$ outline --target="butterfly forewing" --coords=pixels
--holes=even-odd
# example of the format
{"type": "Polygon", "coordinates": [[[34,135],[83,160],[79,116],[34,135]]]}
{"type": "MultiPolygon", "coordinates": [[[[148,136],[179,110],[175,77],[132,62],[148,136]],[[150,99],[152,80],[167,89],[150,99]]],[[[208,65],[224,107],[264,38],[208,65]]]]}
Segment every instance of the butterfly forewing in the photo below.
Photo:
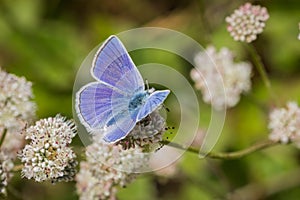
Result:
{"type": "Polygon", "coordinates": [[[97,79],[114,87],[124,92],[131,93],[136,90],[144,89],[144,82],[140,74],[120,40],[115,36],[110,36],[107,40],[103,45],[98,51],[94,59],[93,66],[91,72],[93,76],[97,79]],[[124,79],[124,78],[128,79],[122,83],[121,85],[119,81],[124,79]]]}

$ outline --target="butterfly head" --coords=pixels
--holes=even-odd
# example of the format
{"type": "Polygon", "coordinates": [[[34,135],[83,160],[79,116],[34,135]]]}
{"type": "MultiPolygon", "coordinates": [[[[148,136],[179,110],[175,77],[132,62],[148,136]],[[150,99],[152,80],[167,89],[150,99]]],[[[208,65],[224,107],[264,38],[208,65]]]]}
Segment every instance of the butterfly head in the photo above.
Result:
{"type": "Polygon", "coordinates": [[[154,92],[156,90],[154,88],[150,88],[150,90],[148,87],[147,92],[149,94],[150,94],[154,92]]]}

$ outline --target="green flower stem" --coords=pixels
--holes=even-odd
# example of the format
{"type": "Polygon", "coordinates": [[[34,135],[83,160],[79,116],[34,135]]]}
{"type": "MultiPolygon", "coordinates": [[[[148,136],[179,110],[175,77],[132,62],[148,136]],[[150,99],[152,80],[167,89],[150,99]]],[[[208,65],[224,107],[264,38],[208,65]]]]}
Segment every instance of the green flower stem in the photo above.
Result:
{"type": "Polygon", "coordinates": [[[256,67],[263,81],[271,96],[274,100],[276,100],[275,95],[272,89],[271,84],[271,83],[266,72],[265,66],[264,65],[261,59],[261,58],[257,52],[255,48],[252,44],[248,44],[250,45],[246,45],[246,47],[248,50],[253,60],[254,64],[256,67]]]}
{"type": "Polygon", "coordinates": [[[0,149],[2,145],[4,140],[7,133],[7,129],[5,128],[0,139],[0,149]]]}
{"type": "Polygon", "coordinates": [[[204,153],[206,152],[201,152],[197,149],[194,147],[190,147],[186,148],[183,146],[179,144],[171,142],[165,140],[161,142],[162,144],[170,146],[176,148],[188,151],[189,152],[195,153],[199,155],[203,155],[204,157],[216,159],[221,159],[225,160],[236,159],[246,156],[254,152],[267,148],[277,145],[280,142],[276,142],[269,140],[263,141],[255,144],[245,149],[233,152],[212,152],[204,153]]]}
{"type": "Polygon", "coordinates": [[[262,78],[264,83],[269,90],[271,88],[271,84],[266,72],[264,65],[262,62],[261,58],[257,52],[254,46],[250,44],[250,45],[247,46],[250,53],[252,57],[254,63],[257,68],[257,69],[260,74],[262,78]]]}
{"type": "Polygon", "coordinates": [[[14,172],[18,172],[22,170],[23,166],[21,163],[20,165],[13,166],[15,167],[11,170],[14,172]]]}

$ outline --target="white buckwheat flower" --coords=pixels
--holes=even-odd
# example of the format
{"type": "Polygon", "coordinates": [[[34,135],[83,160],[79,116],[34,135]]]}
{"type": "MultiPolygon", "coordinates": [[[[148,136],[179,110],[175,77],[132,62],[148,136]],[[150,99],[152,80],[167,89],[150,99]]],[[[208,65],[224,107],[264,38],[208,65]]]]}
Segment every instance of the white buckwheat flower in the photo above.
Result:
{"type": "Polygon", "coordinates": [[[26,145],[20,155],[21,162],[25,165],[22,170],[22,176],[31,179],[31,178],[38,182],[50,180],[53,182],[62,181],[68,181],[72,179],[76,172],[75,167],[77,163],[75,159],[76,155],[69,146],[73,138],[76,134],[76,127],[73,121],[66,119],[59,115],[53,118],[51,117],[37,121],[34,126],[27,127],[24,132],[27,140],[30,140],[30,144],[26,145]]]}
{"type": "Polygon", "coordinates": [[[265,26],[265,22],[269,17],[269,15],[266,8],[258,5],[253,5],[249,3],[245,3],[247,4],[242,5],[239,9],[235,10],[233,14],[225,19],[228,24],[227,29],[230,33],[230,34],[236,41],[240,41],[249,43],[255,40],[256,39],[258,34],[262,33],[265,26]]]}
{"type": "Polygon", "coordinates": [[[104,142],[100,139],[96,139],[93,143],[86,148],[86,161],[80,162],[80,170],[76,177],[77,185],[76,183],[77,192],[82,200],[92,200],[96,199],[105,200],[109,200],[116,199],[115,195],[117,191],[118,186],[124,187],[133,180],[134,180],[136,176],[135,171],[145,166],[148,162],[148,158],[147,154],[142,153],[141,148],[134,148],[123,150],[122,145],[108,144],[104,142]]]}
{"type": "Polygon", "coordinates": [[[163,134],[166,130],[166,123],[164,118],[160,115],[158,110],[156,110],[150,114],[145,118],[136,124],[136,125],[130,133],[123,139],[116,143],[122,145],[124,150],[125,149],[134,148],[137,146],[142,148],[147,149],[151,148],[152,144],[154,146],[158,144],[162,139],[163,134]]]}
{"type": "Polygon", "coordinates": [[[218,53],[213,45],[206,48],[206,52],[200,52],[195,56],[194,60],[196,68],[191,70],[191,77],[195,84],[196,89],[201,90],[204,102],[212,104],[213,107],[218,110],[224,109],[226,107],[233,107],[239,102],[241,93],[249,91],[251,87],[251,64],[244,62],[235,63],[233,59],[233,53],[229,49],[224,47],[218,53]]]}
{"type": "Polygon", "coordinates": [[[22,148],[24,144],[24,135],[21,135],[21,131],[24,127],[26,123],[31,123],[35,117],[36,105],[35,103],[31,101],[33,97],[31,86],[32,87],[31,82],[26,81],[25,77],[18,77],[12,74],[6,73],[0,69],[0,138],[5,131],[6,135],[3,143],[1,147],[3,151],[10,155],[10,157],[15,158],[18,150],[22,148]]]}
{"type": "Polygon", "coordinates": [[[6,130],[6,135],[3,137],[5,137],[1,146],[2,151],[6,153],[11,158],[15,159],[17,156],[18,151],[24,147],[25,143],[25,139],[24,135],[21,134],[22,130],[19,130],[5,129],[2,127],[0,127],[0,136],[1,138],[4,133],[6,130]]]}
{"type": "Polygon", "coordinates": [[[277,108],[273,110],[270,114],[269,119],[270,121],[268,126],[271,131],[270,136],[269,134],[269,139],[276,142],[280,141],[282,143],[286,143],[291,142],[295,143],[299,148],[300,146],[300,109],[297,104],[296,102],[288,102],[286,108],[277,108]]]}
{"type": "Polygon", "coordinates": [[[30,100],[33,98],[32,89],[32,83],[27,81],[24,77],[18,77],[14,75],[5,72],[0,69],[0,89],[1,87],[0,94],[0,122],[2,127],[9,129],[16,128],[18,129],[20,126],[20,121],[22,126],[24,122],[30,121],[34,120],[36,107],[35,103],[30,100]]]}
{"type": "Polygon", "coordinates": [[[6,196],[6,189],[8,182],[12,176],[11,170],[13,169],[14,165],[12,160],[6,154],[1,151],[0,152],[0,198],[6,196]]]}
{"type": "Polygon", "coordinates": [[[157,159],[154,159],[150,160],[150,168],[153,170],[154,174],[160,177],[168,178],[172,178],[176,177],[177,174],[178,176],[179,171],[179,167],[180,159],[178,159],[174,161],[173,159],[178,153],[176,148],[167,146],[163,146],[165,147],[159,151],[156,152],[155,157],[157,159]],[[162,169],[162,163],[166,164],[164,165],[162,169]]]}

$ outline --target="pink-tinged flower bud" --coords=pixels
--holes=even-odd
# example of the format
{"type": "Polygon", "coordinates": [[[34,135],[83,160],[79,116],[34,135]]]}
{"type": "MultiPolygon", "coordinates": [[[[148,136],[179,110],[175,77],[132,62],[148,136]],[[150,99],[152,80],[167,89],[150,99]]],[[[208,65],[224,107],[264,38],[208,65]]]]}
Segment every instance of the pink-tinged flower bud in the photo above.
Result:
{"type": "Polygon", "coordinates": [[[225,19],[228,24],[227,29],[230,34],[233,38],[234,40],[239,41],[250,43],[256,39],[258,34],[262,33],[265,26],[265,23],[269,17],[269,15],[267,9],[258,5],[253,5],[249,3],[245,3],[247,4],[242,5],[239,9],[235,10],[234,13],[229,16],[225,19]]]}
{"type": "Polygon", "coordinates": [[[268,126],[271,131],[269,137],[270,140],[277,142],[285,143],[292,142],[299,147],[300,147],[300,109],[297,104],[296,102],[288,102],[285,108],[276,108],[270,113],[269,118],[269,124],[268,126]]]}

